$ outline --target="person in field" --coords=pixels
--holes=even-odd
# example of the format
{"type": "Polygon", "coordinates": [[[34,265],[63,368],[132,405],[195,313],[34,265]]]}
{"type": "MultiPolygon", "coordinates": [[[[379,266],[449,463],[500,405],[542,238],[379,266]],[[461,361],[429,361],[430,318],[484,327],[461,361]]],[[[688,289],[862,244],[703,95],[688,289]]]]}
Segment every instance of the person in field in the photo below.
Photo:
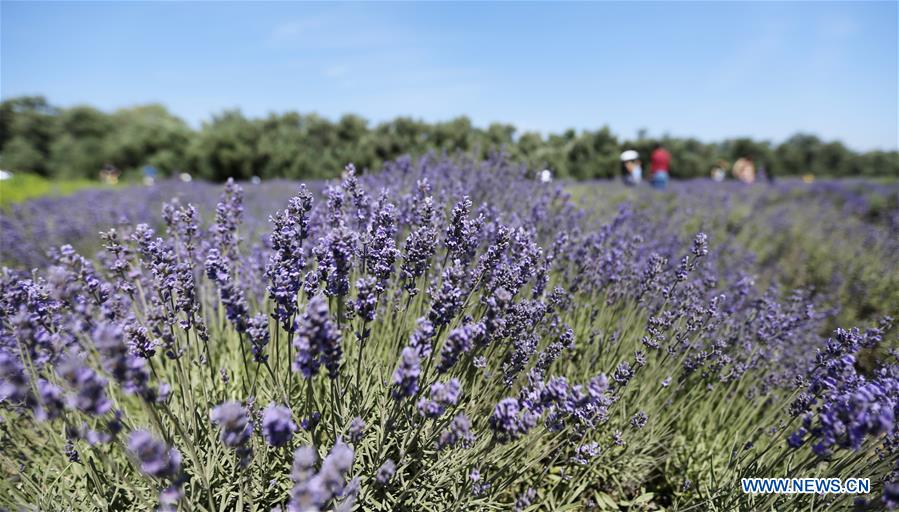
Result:
{"type": "Polygon", "coordinates": [[[745,156],[738,159],[734,164],[732,170],[733,175],[736,179],[745,184],[750,184],[754,183],[756,176],[756,172],[752,157],[750,156],[745,156]]]}
{"type": "Polygon", "coordinates": [[[666,188],[669,180],[669,175],[671,159],[670,153],[660,144],[655,144],[650,161],[651,176],[651,182],[654,188],[661,189],[666,188]]]}
{"type": "Polygon", "coordinates": [[[722,182],[726,177],[726,170],[729,165],[725,160],[719,160],[712,169],[711,173],[711,177],[713,181],[718,182],[722,182]]]}
{"type": "Polygon", "coordinates": [[[634,150],[625,150],[620,156],[622,177],[625,183],[632,186],[640,183],[642,179],[642,164],[639,158],[638,152],[634,150]]]}

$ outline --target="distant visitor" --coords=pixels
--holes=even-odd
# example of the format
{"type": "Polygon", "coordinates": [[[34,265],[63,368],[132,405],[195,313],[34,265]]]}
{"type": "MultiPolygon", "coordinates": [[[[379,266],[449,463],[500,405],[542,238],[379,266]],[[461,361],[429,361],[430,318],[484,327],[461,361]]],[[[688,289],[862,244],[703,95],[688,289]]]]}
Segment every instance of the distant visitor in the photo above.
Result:
{"type": "Polygon", "coordinates": [[[656,144],[651,155],[651,171],[652,175],[651,182],[653,186],[658,189],[666,189],[669,178],[671,155],[661,144],[656,144]]]}
{"type": "Polygon", "coordinates": [[[636,185],[640,183],[642,179],[642,165],[637,151],[630,149],[620,153],[622,179],[626,185],[636,185]]]}
{"type": "Polygon", "coordinates": [[[745,156],[738,159],[734,164],[732,171],[735,178],[741,182],[746,184],[750,184],[754,183],[756,173],[754,164],[751,156],[745,156]]]}

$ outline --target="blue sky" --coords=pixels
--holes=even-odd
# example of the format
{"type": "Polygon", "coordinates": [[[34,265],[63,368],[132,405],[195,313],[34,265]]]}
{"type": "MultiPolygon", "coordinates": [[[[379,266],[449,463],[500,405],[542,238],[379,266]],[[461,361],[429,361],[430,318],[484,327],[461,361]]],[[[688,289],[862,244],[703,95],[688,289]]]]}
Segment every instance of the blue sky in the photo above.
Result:
{"type": "Polygon", "coordinates": [[[140,103],[161,102],[195,126],[226,108],[238,108],[252,117],[285,110],[316,113],[332,118],[351,111],[377,122],[404,114],[434,122],[466,114],[479,126],[498,120],[545,133],[569,128],[594,129],[606,125],[622,137],[633,137],[641,127],[656,135],[695,136],[708,141],[743,135],[778,141],[800,130],[843,141],[855,149],[897,148],[899,117],[897,74],[897,3],[738,2],[560,3],[385,3],[371,4],[295,3],[16,3],[4,1],[0,5],[0,95],[42,94],[61,106],[86,103],[108,110],[140,103]]]}

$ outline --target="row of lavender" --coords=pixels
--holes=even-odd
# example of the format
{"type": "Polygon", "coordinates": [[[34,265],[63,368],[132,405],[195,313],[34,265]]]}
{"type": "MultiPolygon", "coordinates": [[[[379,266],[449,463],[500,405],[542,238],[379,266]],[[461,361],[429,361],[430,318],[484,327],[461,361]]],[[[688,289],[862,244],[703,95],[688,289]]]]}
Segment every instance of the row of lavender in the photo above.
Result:
{"type": "MultiPolygon", "coordinates": [[[[658,236],[675,237],[702,230],[715,238],[720,253],[729,252],[728,268],[756,278],[763,287],[772,281],[786,288],[812,288],[820,303],[832,306],[837,313],[828,323],[829,328],[871,321],[884,314],[895,314],[899,296],[899,276],[893,255],[899,251],[899,184],[858,180],[821,181],[810,184],[782,179],[775,185],[748,187],[697,180],[673,183],[671,192],[663,195],[606,182],[584,185],[568,185],[581,206],[610,218],[624,201],[643,211],[658,236]]],[[[159,213],[163,203],[175,199],[194,205],[208,217],[214,209],[219,187],[203,182],[187,183],[165,182],[154,187],[133,187],[118,191],[94,190],[66,197],[46,198],[15,205],[0,213],[0,263],[17,268],[38,268],[50,264],[49,250],[67,244],[90,258],[101,246],[95,234],[119,224],[147,223],[156,228],[162,226],[159,213]]],[[[275,181],[245,187],[247,215],[244,231],[249,246],[264,242],[272,205],[286,203],[295,186],[289,182],[275,181]]],[[[483,188],[471,183],[455,183],[457,193],[480,194],[483,188]]],[[[446,174],[447,162],[428,156],[430,172],[446,174]]],[[[409,168],[413,163],[408,158],[388,165],[393,168],[409,168]]],[[[514,205],[520,198],[508,195],[504,205],[514,205]]],[[[264,266],[264,253],[258,252],[257,268],[264,266]]],[[[315,182],[313,189],[318,194],[323,184],[315,182]]]]}
{"type": "MultiPolygon", "coordinates": [[[[115,226],[101,233],[102,250],[88,259],[68,245],[52,252],[46,265],[4,249],[4,258],[40,266],[34,273],[4,269],[0,285],[0,388],[3,479],[0,506],[44,510],[77,496],[82,508],[151,508],[197,510],[394,510],[407,508],[552,510],[651,506],[716,510],[806,507],[811,498],[743,495],[737,486],[741,476],[870,476],[876,493],[859,497],[827,496],[826,506],[899,506],[896,415],[899,411],[899,374],[889,318],[822,338],[819,333],[835,312],[810,290],[755,285],[736,233],[684,237],[674,222],[691,223],[687,213],[659,216],[663,209],[621,206],[609,217],[576,207],[564,190],[525,179],[526,171],[499,158],[481,162],[429,158],[394,162],[379,174],[357,178],[350,167],[341,183],[313,189],[282,184],[245,191],[230,182],[213,208],[205,185],[174,191],[180,198],[120,220],[124,206],[154,203],[126,195],[88,204],[115,226]],[[859,357],[876,358],[873,367],[859,370],[859,357]]],[[[33,204],[3,219],[22,245],[35,241],[36,226],[47,226],[47,237],[65,222],[37,220],[33,204]]],[[[78,200],[56,208],[78,233],[78,200]]]]}

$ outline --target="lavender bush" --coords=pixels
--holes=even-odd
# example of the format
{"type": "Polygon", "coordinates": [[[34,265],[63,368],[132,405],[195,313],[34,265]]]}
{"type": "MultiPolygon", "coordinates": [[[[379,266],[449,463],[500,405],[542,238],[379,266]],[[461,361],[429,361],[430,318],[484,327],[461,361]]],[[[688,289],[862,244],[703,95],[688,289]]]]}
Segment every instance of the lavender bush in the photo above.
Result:
{"type": "MultiPolygon", "coordinates": [[[[3,218],[3,259],[11,265],[0,274],[0,461],[4,470],[0,506],[19,510],[83,509],[280,510],[607,510],[623,509],[792,510],[812,508],[896,508],[899,483],[899,369],[890,309],[897,305],[895,289],[854,290],[866,275],[835,283],[789,280],[760,260],[804,253],[752,247],[754,224],[746,204],[775,220],[778,209],[741,190],[705,189],[654,196],[613,187],[604,191],[578,190],[574,201],[564,188],[528,180],[528,171],[497,156],[484,162],[430,157],[393,161],[379,174],[357,176],[350,166],[339,183],[247,187],[230,182],[210,201],[210,185],[192,185],[171,202],[150,198],[126,219],[116,215],[135,191],[99,198],[89,195],[60,199],[60,212],[76,212],[86,199],[111,212],[74,228],[78,249],[54,222],[21,212],[42,212],[32,203],[3,218]],[[866,496],[743,495],[738,480],[748,476],[870,477],[875,491],[866,496]],[[873,305],[850,314],[867,325],[831,329],[856,291],[873,305]],[[42,228],[50,240],[70,243],[36,255],[42,228]],[[103,232],[92,245],[86,233],[99,226],[103,232]]],[[[861,251],[881,265],[880,279],[896,283],[895,229],[888,205],[874,218],[846,198],[848,225],[868,225],[861,251]]],[[[845,225],[829,218],[817,236],[845,225]]],[[[786,185],[774,197],[798,193],[786,185]]],[[[789,219],[777,232],[795,229],[789,219]]]]}

